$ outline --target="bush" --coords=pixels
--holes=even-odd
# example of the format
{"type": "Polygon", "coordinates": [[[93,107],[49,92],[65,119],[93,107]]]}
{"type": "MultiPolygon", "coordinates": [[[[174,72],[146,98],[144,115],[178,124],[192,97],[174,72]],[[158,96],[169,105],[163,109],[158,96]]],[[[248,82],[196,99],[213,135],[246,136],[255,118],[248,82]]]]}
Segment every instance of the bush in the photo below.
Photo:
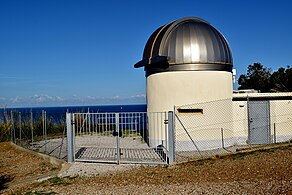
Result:
{"type": "Polygon", "coordinates": [[[7,113],[6,109],[4,107],[3,116],[1,113],[0,120],[0,142],[8,141],[10,140],[11,124],[10,120],[7,113]]]}

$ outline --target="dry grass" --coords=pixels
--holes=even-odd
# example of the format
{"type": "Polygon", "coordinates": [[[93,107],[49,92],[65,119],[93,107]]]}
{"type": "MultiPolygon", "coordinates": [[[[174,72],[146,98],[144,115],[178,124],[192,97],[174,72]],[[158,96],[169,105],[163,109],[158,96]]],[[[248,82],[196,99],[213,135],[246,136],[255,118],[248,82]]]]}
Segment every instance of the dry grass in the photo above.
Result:
{"type": "Polygon", "coordinates": [[[33,154],[34,153],[29,153],[19,149],[14,146],[9,142],[2,142],[0,145],[0,192],[10,190],[11,192],[15,189],[20,188],[34,181],[35,179],[56,173],[57,173],[60,168],[51,164],[46,160],[33,154]]]}
{"type": "MultiPolygon", "coordinates": [[[[115,194],[214,194],[292,194],[292,144],[278,145],[273,148],[258,149],[254,151],[225,156],[218,156],[213,158],[191,162],[170,166],[143,166],[139,168],[120,173],[103,175],[91,177],[61,178],[55,177],[41,183],[33,184],[28,184],[14,192],[17,194],[115,194]]],[[[11,159],[11,162],[16,163],[17,159],[27,163],[19,163],[23,170],[30,170],[25,173],[18,173],[14,164],[7,164],[5,170],[9,171],[5,174],[12,177],[13,181],[6,181],[9,185],[15,181],[30,177],[31,170],[31,166],[27,166],[31,163],[32,158],[26,158],[24,154],[16,153],[20,151],[12,151],[14,155],[5,154],[7,159],[11,159]]],[[[38,167],[35,171],[39,174],[43,174],[50,171],[47,165],[41,164],[44,162],[39,162],[38,167]]],[[[1,158],[1,173],[2,171],[2,165],[7,161],[1,158]]],[[[8,143],[3,145],[9,145],[8,143]]]]}

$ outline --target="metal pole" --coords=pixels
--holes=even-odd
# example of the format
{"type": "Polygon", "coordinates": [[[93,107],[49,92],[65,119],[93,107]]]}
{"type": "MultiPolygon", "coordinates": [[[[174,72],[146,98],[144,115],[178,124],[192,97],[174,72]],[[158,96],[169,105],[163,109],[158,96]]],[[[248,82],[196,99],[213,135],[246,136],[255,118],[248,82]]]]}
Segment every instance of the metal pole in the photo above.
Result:
{"type": "Polygon", "coordinates": [[[168,148],[168,141],[167,143],[168,135],[168,113],[166,112],[164,112],[164,122],[165,126],[164,124],[165,128],[164,135],[163,137],[163,131],[161,135],[162,137],[161,136],[162,141],[162,145],[166,148],[168,148]],[[165,140],[165,144],[164,145],[163,140],[165,140]]]}
{"type": "Polygon", "coordinates": [[[91,115],[89,113],[89,108],[87,108],[87,112],[88,116],[87,118],[88,118],[87,122],[88,120],[88,134],[92,133],[91,132],[90,122],[91,120],[91,115]]]}
{"type": "Polygon", "coordinates": [[[32,144],[32,148],[33,146],[34,142],[33,144],[34,141],[33,137],[34,139],[34,136],[33,129],[34,131],[33,126],[33,114],[31,110],[31,133],[32,139],[31,137],[32,144]]]}
{"type": "Polygon", "coordinates": [[[22,140],[21,133],[22,129],[21,128],[21,112],[19,112],[19,133],[20,143],[19,143],[21,146],[21,138],[22,140]]]}
{"type": "Polygon", "coordinates": [[[120,150],[120,137],[119,132],[120,134],[119,129],[119,113],[115,113],[115,117],[116,129],[117,134],[116,138],[117,144],[117,151],[116,149],[117,153],[116,151],[117,155],[117,164],[120,164],[120,153],[121,155],[120,150]]]}
{"type": "Polygon", "coordinates": [[[174,122],[173,111],[169,111],[168,114],[168,164],[173,164],[175,161],[175,133],[174,122]]]}
{"type": "Polygon", "coordinates": [[[47,146],[46,135],[46,121],[45,112],[46,111],[42,110],[42,115],[43,129],[43,139],[45,143],[44,142],[45,150],[44,152],[46,153],[47,148],[46,144],[47,146]]]}
{"type": "Polygon", "coordinates": [[[44,118],[45,132],[45,154],[47,151],[47,126],[46,121],[47,123],[46,116],[46,111],[44,111],[44,118]]]}
{"type": "MultiPolygon", "coordinates": [[[[10,127],[10,142],[11,140],[14,144],[13,137],[13,132],[12,123],[12,119],[10,119],[11,126],[10,127]]],[[[9,116],[8,115],[8,117],[9,117],[9,116]]]]}
{"type": "MultiPolygon", "coordinates": [[[[75,160],[75,144],[76,146],[75,139],[75,134],[76,130],[75,127],[76,129],[75,119],[75,115],[73,112],[71,115],[71,124],[73,125],[72,128],[72,139],[71,137],[72,141],[72,153],[73,163],[75,160]]],[[[78,126],[77,127],[78,129],[78,126]]]]}
{"type": "Polygon", "coordinates": [[[107,125],[108,122],[107,113],[105,113],[105,123],[106,121],[105,128],[106,133],[108,130],[108,126],[107,128],[108,124],[107,125]]]}
{"type": "Polygon", "coordinates": [[[247,107],[246,105],[247,113],[247,118],[248,122],[247,120],[248,124],[248,139],[247,144],[250,145],[251,145],[251,131],[250,116],[250,112],[249,114],[250,108],[249,110],[250,103],[248,93],[247,95],[247,107]]]}
{"type": "Polygon", "coordinates": [[[89,115],[88,119],[89,133],[90,134],[92,135],[91,128],[91,114],[89,112],[89,107],[88,110],[88,117],[89,115]]]}
{"type": "Polygon", "coordinates": [[[13,128],[13,141],[16,145],[16,136],[15,127],[13,115],[13,111],[11,111],[12,124],[13,128]]]}
{"type": "Polygon", "coordinates": [[[274,143],[277,143],[276,138],[276,123],[274,123],[274,143]]]}
{"type": "Polygon", "coordinates": [[[66,119],[67,135],[67,148],[68,152],[67,157],[68,162],[74,162],[74,154],[73,150],[74,152],[73,145],[73,133],[72,124],[74,124],[74,120],[72,120],[72,114],[67,112],[66,115],[66,119]]]}
{"type": "Polygon", "coordinates": [[[199,149],[195,143],[191,136],[185,127],[182,122],[176,114],[175,115],[175,116],[178,120],[181,125],[190,139],[197,150],[201,157],[202,157],[202,155],[199,149]]]}
{"type": "Polygon", "coordinates": [[[16,138],[15,129],[13,115],[13,111],[11,111],[11,124],[13,125],[11,125],[13,133],[13,135],[11,136],[13,136],[12,140],[14,141],[12,142],[16,144],[16,138]]]}
{"type": "Polygon", "coordinates": [[[43,140],[45,140],[44,133],[45,135],[44,131],[45,127],[44,129],[44,110],[42,110],[42,130],[43,136],[43,140]]]}
{"type": "Polygon", "coordinates": [[[224,145],[224,141],[223,128],[221,128],[221,132],[222,144],[222,148],[225,149],[224,145]]]}

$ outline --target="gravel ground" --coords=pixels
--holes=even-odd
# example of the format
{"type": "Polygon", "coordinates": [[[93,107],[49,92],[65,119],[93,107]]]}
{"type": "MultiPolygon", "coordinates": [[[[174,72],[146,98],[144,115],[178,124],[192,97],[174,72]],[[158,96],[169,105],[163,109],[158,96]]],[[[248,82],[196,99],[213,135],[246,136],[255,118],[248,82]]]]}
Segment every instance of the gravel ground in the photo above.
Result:
{"type": "Polygon", "coordinates": [[[69,168],[63,172],[59,173],[58,176],[61,177],[68,177],[83,176],[87,176],[91,177],[92,176],[103,175],[113,173],[117,173],[122,172],[133,169],[134,168],[140,167],[140,165],[130,164],[119,164],[121,165],[113,164],[106,164],[96,163],[92,163],[74,162],[76,163],[71,163],[69,168]]]}
{"type": "MultiPolygon", "coordinates": [[[[168,166],[119,165],[100,164],[88,163],[75,163],[66,171],[60,174],[59,177],[53,177],[45,181],[33,183],[25,183],[20,187],[11,190],[12,183],[21,182],[23,178],[29,179],[35,177],[33,173],[39,174],[50,174],[51,165],[45,164],[48,168],[44,170],[40,164],[33,164],[39,160],[20,151],[12,151],[5,153],[2,149],[4,145],[0,145],[1,159],[1,175],[13,175],[12,181],[6,181],[8,189],[0,191],[8,194],[13,192],[16,194],[101,194],[288,194],[292,195],[292,144],[285,144],[274,148],[258,149],[255,151],[224,156],[217,156],[209,159],[168,166]],[[17,152],[18,159],[14,156],[15,152],[17,152]],[[14,165],[10,164],[13,159],[14,165]]],[[[6,143],[6,150],[10,149],[6,143]]],[[[46,162],[39,161],[41,164],[46,162]]]]}
{"type": "Polygon", "coordinates": [[[0,193],[7,193],[12,192],[17,189],[27,185],[38,179],[57,174],[62,167],[56,165],[52,165],[48,160],[46,160],[31,152],[27,152],[24,150],[8,142],[2,142],[0,145],[0,193]]]}
{"type": "Polygon", "coordinates": [[[56,186],[43,186],[37,190],[51,191],[63,194],[155,194],[246,194],[292,194],[292,150],[291,146],[289,148],[272,150],[264,153],[257,152],[250,155],[240,155],[230,156],[223,158],[218,158],[202,161],[193,162],[167,167],[142,167],[125,172],[121,172],[117,174],[109,174],[96,177],[82,178],[78,178],[66,181],[69,186],[64,185],[56,186]]]}

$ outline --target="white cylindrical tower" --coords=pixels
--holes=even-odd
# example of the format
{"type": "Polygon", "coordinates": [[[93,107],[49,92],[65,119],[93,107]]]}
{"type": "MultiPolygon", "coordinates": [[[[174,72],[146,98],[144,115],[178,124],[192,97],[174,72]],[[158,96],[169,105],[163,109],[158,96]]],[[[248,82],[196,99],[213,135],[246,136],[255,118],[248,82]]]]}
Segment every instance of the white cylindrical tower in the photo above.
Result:
{"type": "MultiPolygon", "coordinates": [[[[201,19],[193,17],[189,17],[171,22],[157,29],[149,38],[144,49],[143,59],[134,65],[135,68],[143,67],[146,73],[147,97],[147,112],[165,112],[172,111],[175,106],[218,100],[229,99],[231,101],[233,89],[232,84],[232,72],[233,62],[230,48],[226,40],[222,34],[207,22],[201,19]]],[[[151,121],[149,121],[149,132],[150,140],[155,131],[160,131],[155,128],[151,129],[151,121]]],[[[232,117],[232,111],[227,108],[226,113],[232,117]]],[[[155,143],[149,145],[155,146],[155,143]]]]}

